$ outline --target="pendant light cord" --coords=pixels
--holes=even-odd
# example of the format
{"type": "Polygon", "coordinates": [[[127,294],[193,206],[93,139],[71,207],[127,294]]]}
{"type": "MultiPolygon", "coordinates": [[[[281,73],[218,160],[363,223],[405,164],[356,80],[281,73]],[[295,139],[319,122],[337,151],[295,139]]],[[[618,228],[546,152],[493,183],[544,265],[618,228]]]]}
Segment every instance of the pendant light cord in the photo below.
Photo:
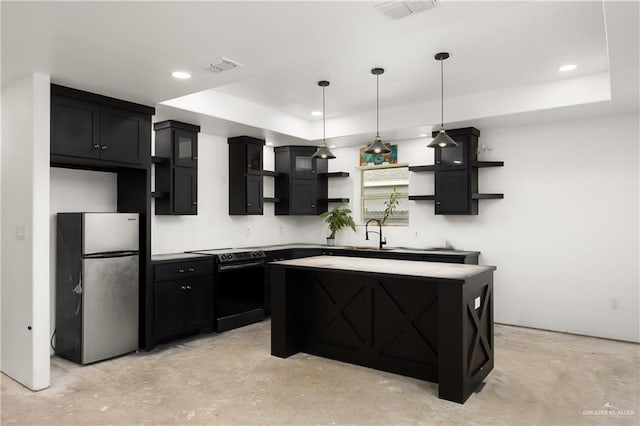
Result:
{"type": "Polygon", "coordinates": [[[443,64],[444,60],[440,60],[441,66],[441,129],[444,129],[443,117],[444,101],[444,90],[443,85],[444,87],[443,78],[443,64]]]}
{"type": "Polygon", "coordinates": [[[326,134],[325,130],[326,124],[326,117],[325,98],[325,88],[323,85],[322,89],[323,99],[323,142],[325,145],[326,147],[326,134]]]}
{"type": "Polygon", "coordinates": [[[377,116],[376,114],[377,126],[377,136],[379,136],[379,74],[377,74],[376,77],[376,89],[377,87],[376,94],[376,108],[377,116]]]}

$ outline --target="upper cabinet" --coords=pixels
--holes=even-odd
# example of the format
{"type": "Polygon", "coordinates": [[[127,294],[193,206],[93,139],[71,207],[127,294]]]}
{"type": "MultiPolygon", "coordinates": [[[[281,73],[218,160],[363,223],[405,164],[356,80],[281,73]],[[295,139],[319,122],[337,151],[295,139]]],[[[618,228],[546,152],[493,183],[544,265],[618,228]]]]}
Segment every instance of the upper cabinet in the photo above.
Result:
{"type": "Polygon", "coordinates": [[[263,169],[263,152],[264,140],[246,136],[228,138],[229,152],[229,215],[263,215],[263,177],[266,173],[263,169]]]}
{"type": "Polygon", "coordinates": [[[151,115],[155,112],[154,108],[115,99],[57,85],[51,85],[51,111],[50,148],[51,160],[53,164],[103,167],[107,168],[122,165],[128,167],[148,167],[150,163],[150,137],[151,115]]]}
{"type": "Polygon", "coordinates": [[[276,173],[280,176],[276,176],[275,196],[278,201],[275,205],[275,215],[317,215],[328,210],[327,192],[328,160],[311,158],[317,148],[313,146],[283,146],[275,148],[276,173]]]}
{"type": "Polygon", "coordinates": [[[155,142],[155,215],[197,215],[197,171],[198,133],[201,127],[172,120],[168,120],[154,124],[154,129],[156,133],[155,142]]]}
{"type": "MultiPolygon", "coordinates": [[[[409,170],[415,172],[435,172],[435,195],[410,195],[409,200],[430,200],[435,201],[435,215],[478,215],[478,199],[497,199],[504,198],[503,194],[494,194],[478,193],[478,168],[499,167],[505,164],[501,161],[477,161],[479,130],[473,127],[456,129],[448,130],[447,134],[458,143],[458,146],[449,148],[435,148],[435,166],[411,166],[409,170]]],[[[433,138],[438,134],[434,131],[433,138]]]]}

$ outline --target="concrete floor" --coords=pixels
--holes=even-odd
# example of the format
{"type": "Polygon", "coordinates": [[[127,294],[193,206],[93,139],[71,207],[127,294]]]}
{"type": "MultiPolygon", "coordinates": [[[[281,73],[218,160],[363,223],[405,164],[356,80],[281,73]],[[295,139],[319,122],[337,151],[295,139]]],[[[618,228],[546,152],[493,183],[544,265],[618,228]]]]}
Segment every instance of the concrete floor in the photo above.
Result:
{"type": "Polygon", "coordinates": [[[509,424],[634,424],[640,424],[640,345],[506,326],[496,325],[495,346],[496,366],[486,379],[484,389],[462,405],[438,399],[436,384],[302,354],[284,360],[269,356],[269,321],[218,335],[204,335],[164,345],[149,353],[133,354],[83,367],[53,356],[51,388],[33,393],[6,376],[2,376],[1,425],[19,424],[46,425],[61,424],[360,424],[509,424]]]}

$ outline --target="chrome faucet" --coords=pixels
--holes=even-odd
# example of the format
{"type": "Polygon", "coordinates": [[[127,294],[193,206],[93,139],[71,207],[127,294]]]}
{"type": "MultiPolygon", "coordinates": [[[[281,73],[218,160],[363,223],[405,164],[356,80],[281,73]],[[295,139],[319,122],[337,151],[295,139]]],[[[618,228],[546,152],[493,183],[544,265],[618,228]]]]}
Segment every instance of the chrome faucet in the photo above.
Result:
{"type": "Polygon", "coordinates": [[[387,244],[386,239],[385,237],[383,240],[382,230],[382,226],[381,222],[377,219],[373,218],[375,219],[371,219],[366,223],[365,228],[365,240],[369,240],[369,233],[375,233],[379,235],[379,249],[382,249],[383,245],[387,244]],[[375,221],[378,225],[379,229],[379,231],[368,231],[368,226],[371,221],[375,221]]]}

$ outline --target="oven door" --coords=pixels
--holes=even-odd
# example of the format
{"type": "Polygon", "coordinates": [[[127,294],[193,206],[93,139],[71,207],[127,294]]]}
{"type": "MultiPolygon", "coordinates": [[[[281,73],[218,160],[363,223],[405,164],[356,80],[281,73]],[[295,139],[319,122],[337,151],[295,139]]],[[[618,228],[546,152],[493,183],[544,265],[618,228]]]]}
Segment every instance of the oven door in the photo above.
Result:
{"type": "Polygon", "coordinates": [[[217,294],[217,305],[216,309],[217,327],[218,332],[225,331],[263,320],[264,316],[264,260],[232,264],[218,264],[217,269],[217,278],[216,282],[217,294]]]}

